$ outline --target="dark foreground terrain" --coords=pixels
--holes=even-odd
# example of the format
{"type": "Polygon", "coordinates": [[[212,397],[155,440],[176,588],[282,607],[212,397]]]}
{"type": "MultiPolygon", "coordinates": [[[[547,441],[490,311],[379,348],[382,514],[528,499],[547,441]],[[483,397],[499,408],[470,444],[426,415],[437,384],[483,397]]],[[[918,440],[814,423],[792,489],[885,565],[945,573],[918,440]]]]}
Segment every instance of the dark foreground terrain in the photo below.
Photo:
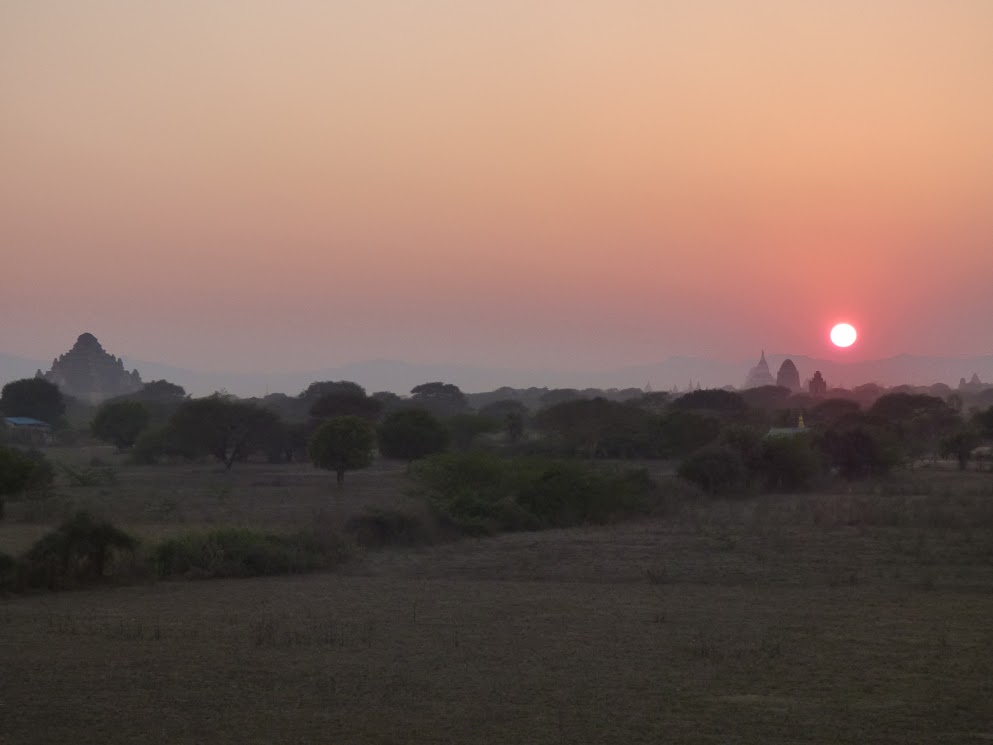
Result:
{"type": "MultiPolygon", "coordinates": [[[[0,599],[0,743],[659,743],[979,743],[993,741],[993,522],[986,487],[950,473],[939,488],[919,477],[872,493],[762,497],[744,501],[689,504],[651,522],[466,540],[429,547],[361,552],[336,573],[264,579],[181,581],[0,599]]],[[[293,478],[314,479],[312,474],[276,477],[259,467],[246,468],[226,482],[212,470],[182,472],[152,489],[150,472],[123,468],[116,486],[73,493],[77,502],[117,506],[124,525],[145,536],[176,532],[196,524],[280,522],[269,500],[276,491],[287,524],[303,521],[330,491],[326,479],[293,489],[293,478]]],[[[355,477],[336,509],[356,509],[366,502],[403,504],[403,471],[383,469],[355,477]]],[[[12,521],[0,529],[0,547],[12,552],[47,527],[12,503],[12,521]]]]}

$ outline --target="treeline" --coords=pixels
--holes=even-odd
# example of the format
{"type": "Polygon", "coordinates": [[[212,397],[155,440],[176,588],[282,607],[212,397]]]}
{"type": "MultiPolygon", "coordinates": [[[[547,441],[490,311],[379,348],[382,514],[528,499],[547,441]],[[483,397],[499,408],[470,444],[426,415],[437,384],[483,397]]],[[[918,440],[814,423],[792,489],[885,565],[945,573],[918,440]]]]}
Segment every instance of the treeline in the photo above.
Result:
{"type": "MultiPolygon", "coordinates": [[[[724,389],[697,390],[681,395],[637,390],[501,389],[485,394],[465,394],[455,385],[439,382],[422,383],[404,397],[388,392],[369,393],[353,381],[316,381],[298,395],[273,394],[260,399],[240,399],[222,392],[196,399],[168,381],[154,381],[138,392],[102,403],[81,432],[114,445],[138,464],[161,464],[212,458],[228,469],[244,461],[309,462],[336,473],[339,484],[347,471],[368,466],[375,455],[412,461],[442,451],[464,452],[482,448],[499,454],[589,459],[673,459],[681,461],[680,473],[710,491],[805,488],[831,473],[850,479],[879,475],[894,467],[937,458],[954,458],[965,469],[977,454],[977,448],[993,436],[993,406],[968,406],[954,390],[944,398],[907,388],[885,390],[871,385],[818,398],[771,386],[738,392],[724,389]]],[[[64,425],[66,401],[57,387],[39,378],[6,384],[0,397],[0,409],[6,416],[27,416],[64,425]]]]}

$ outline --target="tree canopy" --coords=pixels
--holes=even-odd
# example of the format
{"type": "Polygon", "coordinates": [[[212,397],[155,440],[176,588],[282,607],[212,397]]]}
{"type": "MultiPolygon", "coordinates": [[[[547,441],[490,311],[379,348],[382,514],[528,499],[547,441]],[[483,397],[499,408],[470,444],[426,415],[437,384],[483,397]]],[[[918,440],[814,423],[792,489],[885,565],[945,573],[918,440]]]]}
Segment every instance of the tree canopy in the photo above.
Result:
{"type": "Polygon", "coordinates": [[[459,387],[453,384],[438,382],[431,382],[416,386],[411,391],[411,403],[428,411],[438,417],[447,417],[465,411],[468,406],[467,399],[459,387]]]}
{"type": "Polygon", "coordinates": [[[366,394],[364,387],[352,381],[315,381],[308,386],[304,391],[299,394],[298,398],[305,401],[313,402],[324,396],[331,394],[350,394],[364,397],[366,394]]]}
{"type": "Polygon", "coordinates": [[[316,430],[308,444],[308,454],[315,466],[335,472],[338,485],[343,485],[346,471],[364,468],[372,463],[372,452],[375,446],[375,434],[372,426],[367,419],[359,416],[341,416],[329,419],[316,430]]]}
{"type": "Polygon", "coordinates": [[[357,416],[369,420],[376,420],[379,416],[383,409],[383,401],[367,396],[364,391],[360,393],[355,390],[342,390],[329,392],[322,395],[310,406],[309,415],[314,418],[325,419],[347,416],[357,416]]]}
{"type": "Polygon", "coordinates": [[[388,415],[379,427],[378,434],[380,450],[386,457],[413,460],[444,450],[448,442],[449,434],[445,426],[431,413],[422,409],[403,409],[388,415]]]}
{"type": "Polygon", "coordinates": [[[195,452],[213,455],[230,470],[234,462],[245,457],[253,450],[265,447],[266,442],[272,438],[278,429],[279,419],[274,413],[255,404],[226,397],[219,393],[208,397],[187,400],[176,410],[169,422],[170,436],[195,452]]]}
{"type": "Polygon", "coordinates": [[[671,404],[672,408],[680,410],[701,410],[725,413],[737,413],[743,411],[746,407],[745,401],[740,394],[722,389],[702,389],[692,391],[679,397],[671,404]]]}
{"type": "Polygon", "coordinates": [[[151,417],[149,410],[140,401],[126,400],[106,402],[98,410],[90,427],[97,437],[114,445],[120,450],[125,450],[132,447],[140,434],[148,425],[151,417]]]}
{"type": "Polygon", "coordinates": [[[54,426],[59,423],[66,409],[66,402],[58,386],[42,378],[37,377],[13,381],[6,384],[0,393],[0,411],[6,417],[27,417],[34,418],[54,426]]]}

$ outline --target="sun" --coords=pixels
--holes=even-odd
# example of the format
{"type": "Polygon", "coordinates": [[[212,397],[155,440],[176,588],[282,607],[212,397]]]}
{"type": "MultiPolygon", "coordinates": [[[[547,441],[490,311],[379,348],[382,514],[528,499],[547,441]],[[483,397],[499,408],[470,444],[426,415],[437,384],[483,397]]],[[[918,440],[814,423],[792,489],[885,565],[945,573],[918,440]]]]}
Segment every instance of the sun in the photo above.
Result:
{"type": "Polygon", "coordinates": [[[831,329],[830,336],[832,343],[838,347],[849,347],[856,341],[857,335],[857,331],[851,324],[845,323],[841,323],[836,325],[831,329]]]}

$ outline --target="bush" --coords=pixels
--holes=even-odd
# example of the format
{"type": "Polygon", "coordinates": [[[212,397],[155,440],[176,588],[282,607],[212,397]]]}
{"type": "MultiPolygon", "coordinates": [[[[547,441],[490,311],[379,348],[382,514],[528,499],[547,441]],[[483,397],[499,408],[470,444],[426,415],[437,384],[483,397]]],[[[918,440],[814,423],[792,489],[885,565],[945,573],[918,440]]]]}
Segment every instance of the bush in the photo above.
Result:
{"type": "Polygon", "coordinates": [[[347,521],[344,527],[345,533],[352,537],[358,545],[368,547],[428,545],[437,542],[437,526],[429,524],[426,516],[395,510],[368,509],[364,514],[354,516],[347,521]]]}
{"type": "Polygon", "coordinates": [[[180,440],[171,426],[167,425],[151,429],[147,429],[139,435],[130,452],[131,463],[143,465],[152,465],[164,460],[172,461],[196,458],[196,453],[190,445],[180,440]]]}
{"type": "Polygon", "coordinates": [[[50,493],[54,477],[52,466],[37,450],[23,451],[13,448],[0,447],[0,519],[4,518],[4,497],[17,495],[32,496],[46,496],[50,493]]]}
{"type": "Polygon", "coordinates": [[[224,528],[205,533],[192,534],[162,542],[152,554],[159,577],[184,576],[194,578],[225,577],[242,577],[302,573],[334,567],[343,559],[343,547],[340,541],[328,541],[316,533],[301,533],[294,535],[282,535],[241,528],[224,528]]]}
{"type": "Polygon", "coordinates": [[[441,521],[465,534],[480,535],[504,531],[529,530],[585,524],[600,524],[650,511],[656,506],[658,493],[645,471],[598,468],[577,461],[540,458],[518,458],[509,460],[486,454],[439,454],[415,465],[413,472],[420,496],[426,499],[441,521]]]}
{"type": "Polygon", "coordinates": [[[106,521],[98,521],[86,512],[79,512],[40,540],[26,553],[22,565],[22,583],[29,587],[46,587],[50,589],[63,589],[77,584],[99,581],[119,567],[119,560],[128,554],[133,558],[138,540],[106,521]]]}
{"type": "Polygon", "coordinates": [[[764,441],[761,457],[761,467],[766,479],[766,485],[769,490],[791,491],[808,489],[821,471],[821,461],[818,452],[812,447],[809,434],[808,435],[769,438],[764,441]]]}
{"type": "Polygon", "coordinates": [[[110,486],[117,482],[117,473],[113,468],[104,466],[96,466],[74,467],[67,464],[60,463],[59,468],[70,487],[87,487],[110,486]]]}
{"type": "Polygon", "coordinates": [[[689,455],[680,465],[677,472],[679,476],[695,484],[711,495],[715,495],[744,490],[747,482],[747,470],[738,451],[723,445],[708,445],[689,455]]]}

